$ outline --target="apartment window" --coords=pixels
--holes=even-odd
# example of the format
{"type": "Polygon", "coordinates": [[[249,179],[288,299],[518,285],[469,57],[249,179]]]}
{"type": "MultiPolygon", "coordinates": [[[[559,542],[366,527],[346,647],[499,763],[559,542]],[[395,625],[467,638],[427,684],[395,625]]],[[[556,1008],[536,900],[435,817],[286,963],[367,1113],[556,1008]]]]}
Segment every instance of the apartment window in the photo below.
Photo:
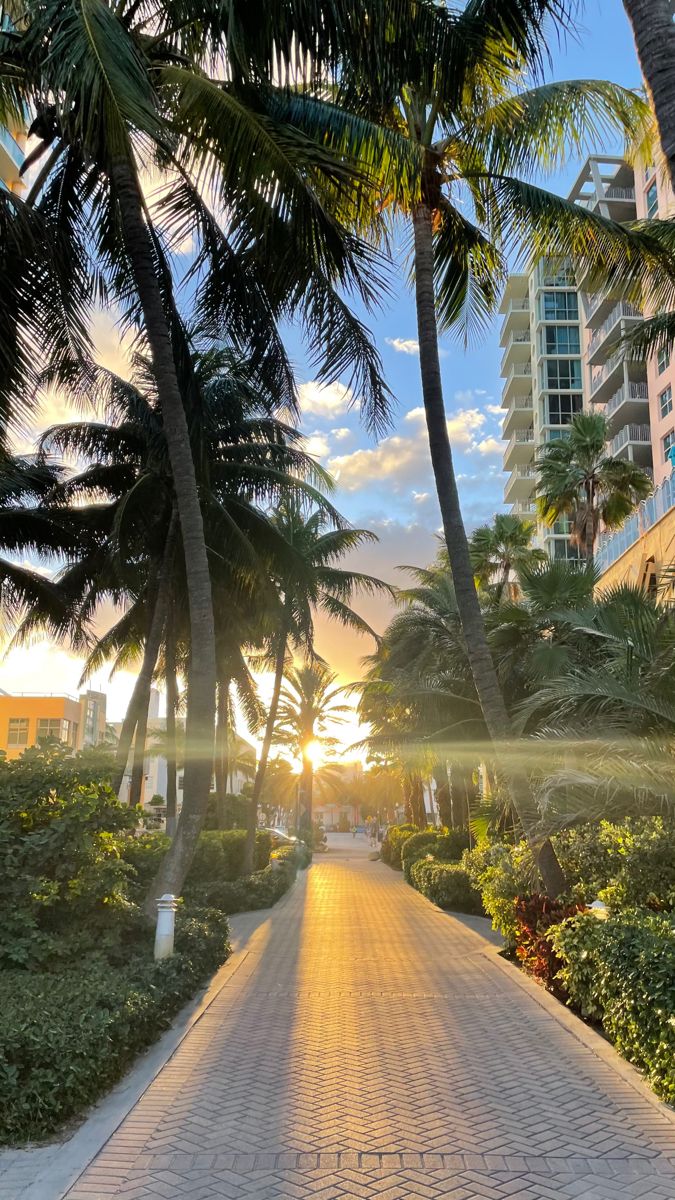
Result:
{"type": "Polygon", "coordinates": [[[578,297],[576,292],[571,291],[567,292],[543,292],[543,315],[545,320],[562,320],[577,321],[579,316],[578,297]]]}
{"type": "Polygon", "coordinates": [[[555,359],[546,361],[546,387],[552,389],[579,390],[582,385],[581,360],[577,359],[555,359]]]}
{"type": "Polygon", "coordinates": [[[28,740],[28,732],[29,722],[27,718],[9,718],[8,735],[8,747],[27,746],[28,740]]]}
{"type": "Polygon", "coordinates": [[[550,442],[563,439],[569,436],[567,430],[563,429],[550,429],[546,431],[546,441],[550,442]]]}
{"type": "Polygon", "coordinates": [[[675,430],[671,429],[662,439],[663,453],[664,461],[669,461],[670,457],[670,451],[675,443],[675,430]]]}
{"type": "Polygon", "coordinates": [[[664,418],[672,412],[673,406],[672,389],[669,385],[659,396],[659,402],[661,418],[664,418]]]}
{"type": "Polygon", "coordinates": [[[652,219],[657,215],[658,209],[658,190],[656,180],[654,180],[647,190],[646,197],[646,201],[647,215],[648,219],[652,219]]]}
{"type": "Polygon", "coordinates": [[[578,326],[560,326],[550,325],[545,327],[545,354],[580,354],[580,339],[578,326]]]}
{"type": "Polygon", "coordinates": [[[59,718],[43,718],[37,720],[37,742],[49,739],[55,739],[68,744],[70,735],[70,721],[59,718]]]}
{"type": "Polygon", "coordinates": [[[182,773],[177,776],[177,790],[182,791],[184,788],[184,774],[182,773]]]}
{"type": "Polygon", "coordinates": [[[553,559],[560,560],[575,561],[579,559],[580,555],[579,548],[566,539],[556,538],[553,543],[553,559]]]}
{"type": "Polygon", "coordinates": [[[644,169],[644,179],[646,183],[654,173],[655,169],[655,165],[653,163],[647,164],[644,169]]]}
{"type": "Polygon", "coordinates": [[[542,281],[545,286],[554,287],[569,287],[575,284],[574,270],[571,264],[567,263],[557,263],[553,260],[546,260],[543,266],[542,273],[542,281]]]}
{"type": "Polygon", "coordinates": [[[665,347],[658,351],[657,358],[657,366],[658,374],[662,374],[667,368],[670,362],[670,356],[668,351],[665,347]]]}
{"type": "Polygon", "coordinates": [[[572,522],[570,516],[563,516],[554,522],[552,529],[553,534],[561,536],[569,537],[572,527],[572,522]]]}
{"type": "Polygon", "coordinates": [[[582,411],[583,403],[582,393],[564,394],[551,393],[548,397],[548,413],[549,423],[553,425],[564,425],[569,424],[575,414],[582,411]]]}

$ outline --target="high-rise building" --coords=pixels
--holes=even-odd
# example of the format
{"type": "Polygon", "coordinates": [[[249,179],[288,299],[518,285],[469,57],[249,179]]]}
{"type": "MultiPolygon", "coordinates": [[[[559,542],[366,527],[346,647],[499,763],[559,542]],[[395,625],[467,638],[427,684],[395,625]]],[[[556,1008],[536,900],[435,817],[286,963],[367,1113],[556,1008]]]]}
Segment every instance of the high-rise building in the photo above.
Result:
{"type": "MultiPolygon", "coordinates": [[[[571,265],[542,258],[525,274],[514,275],[509,279],[502,304],[503,386],[502,405],[507,409],[502,432],[507,442],[503,465],[510,473],[505,489],[505,499],[514,513],[535,521],[536,456],[546,443],[563,436],[572,416],[584,407],[584,378],[582,358],[582,316],[580,300],[571,265]]],[[[555,558],[576,557],[578,551],[570,544],[568,520],[563,519],[550,528],[538,520],[536,542],[555,558]]]]}
{"type": "Polygon", "coordinates": [[[19,173],[24,160],[24,153],[23,146],[25,139],[24,131],[18,128],[12,130],[0,125],[0,188],[10,191],[18,191],[22,186],[19,173]]]}
{"type": "MultiPolygon", "coordinates": [[[[510,276],[502,305],[504,356],[502,360],[505,451],[504,466],[510,473],[504,496],[512,511],[535,520],[536,454],[546,442],[563,436],[574,414],[582,409],[604,412],[609,424],[609,452],[635,462],[655,479],[656,493],[622,529],[613,535],[602,534],[597,548],[597,563],[612,575],[608,582],[625,578],[644,579],[651,548],[642,543],[645,532],[662,523],[675,501],[669,450],[675,443],[675,365],[665,353],[646,364],[616,349],[620,338],[644,319],[640,310],[616,291],[587,292],[588,279],[577,280],[570,264],[541,259],[525,274],[510,276]]],[[[568,197],[590,210],[617,221],[668,216],[674,207],[669,186],[658,178],[654,166],[636,172],[619,157],[591,157],[585,163],[568,197]]],[[[537,520],[536,542],[554,557],[576,558],[578,551],[570,544],[568,521],[562,520],[551,529],[537,520]]],[[[662,564],[675,556],[663,527],[655,535],[654,561],[662,564]]]]}

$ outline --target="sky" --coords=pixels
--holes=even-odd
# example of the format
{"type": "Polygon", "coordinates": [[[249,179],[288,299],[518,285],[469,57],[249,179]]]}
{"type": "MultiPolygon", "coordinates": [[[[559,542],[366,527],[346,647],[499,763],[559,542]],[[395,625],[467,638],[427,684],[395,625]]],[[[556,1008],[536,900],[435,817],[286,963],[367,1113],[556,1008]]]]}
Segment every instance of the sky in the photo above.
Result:
{"type": "MultiPolygon", "coordinates": [[[[376,443],[359,421],[358,400],[341,382],[322,386],[312,377],[300,336],[294,328],[287,331],[287,343],[300,383],[301,421],[309,449],[332,473],[338,483],[334,503],[353,525],[374,531],[379,542],[355,552],[348,565],[402,586],[407,581],[401,565],[427,565],[435,555],[439,516],[427,448],[419,373],[414,306],[405,273],[406,246],[404,238],[394,249],[394,260],[402,266],[390,279],[390,295],[383,295],[380,310],[369,314],[354,306],[371,331],[382,358],[387,381],[395,397],[391,430],[376,443]]],[[[447,338],[441,343],[441,366],[448,421],[466,526],[470,530],[504,509],[500,419],[499,334],[497,321],[493,329],[469,350],[447,338]]],[[[641,81],[631,33],[620,0],[585,0],[574,37],[552,48],[552,79],[601,78],[635,88],[641,81]]],[[[10,649],[0,663],[0,688],[10,691],[77,692],[82,663],[65,649],[41,641],[29,647],[10,649]]],[[[317,627],[317,648],[345,683],[360,678],[362,656],[373,651],[374,642],[319,620],[317,627]]],[[[125,671],[110,681],[103,671],[91,683],[108,692],[109,720],[122,718],[134,679],[125,671]]],[[[354,605],[376,631],[383,631],[393,610],[380,599],[365,598],[354,605]]],[[[120,350],[114,328],[102,317],[98,336],[99,356],[107,365],[116,366],[120,350]]],[[[566,194],[582,163],[572,160],[549,184],[552,190],[566,194]]],[[[59,397],[51,397],[38,422],[40,428],[70,415],[59,397]]],[[[359,736],[352,722],[344,735],[346,742],[359,736]]],[[[22,448],[29,449],[33,431],[28,429],[22,448]]]]}

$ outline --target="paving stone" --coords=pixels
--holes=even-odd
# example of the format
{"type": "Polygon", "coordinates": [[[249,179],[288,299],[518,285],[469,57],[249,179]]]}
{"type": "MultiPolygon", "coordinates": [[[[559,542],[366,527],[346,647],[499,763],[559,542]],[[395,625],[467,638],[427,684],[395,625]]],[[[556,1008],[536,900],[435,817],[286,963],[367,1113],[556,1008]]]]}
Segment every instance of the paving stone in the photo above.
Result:
{"type": "Polygon", "coordinates": [[[578,1200],[675,1200],[675,1113],[654,1102],[590,1045],[581,1026],[578,1037],[498,960],[493,945],[462,920],[438,911],[382,864],[367,861],[368,846],[335,835],[328,850],[255,936],[244,960],[66,1200],[118,1197],[127,1200],[346,1200],[578,1200]]]}

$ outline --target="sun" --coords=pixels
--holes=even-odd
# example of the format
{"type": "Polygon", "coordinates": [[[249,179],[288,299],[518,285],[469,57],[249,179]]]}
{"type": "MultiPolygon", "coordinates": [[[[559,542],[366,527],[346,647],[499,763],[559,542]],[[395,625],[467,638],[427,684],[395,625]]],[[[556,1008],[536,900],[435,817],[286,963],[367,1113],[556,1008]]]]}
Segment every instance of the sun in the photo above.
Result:
{"type": "Polygon", "coordinates": [[[303,748],[303,756],[311,762],[314,767],[319,766],[323,760],[324,756],[324,752],[323,747],[320,742],[316,740],[312,740],[303,748]]]}

